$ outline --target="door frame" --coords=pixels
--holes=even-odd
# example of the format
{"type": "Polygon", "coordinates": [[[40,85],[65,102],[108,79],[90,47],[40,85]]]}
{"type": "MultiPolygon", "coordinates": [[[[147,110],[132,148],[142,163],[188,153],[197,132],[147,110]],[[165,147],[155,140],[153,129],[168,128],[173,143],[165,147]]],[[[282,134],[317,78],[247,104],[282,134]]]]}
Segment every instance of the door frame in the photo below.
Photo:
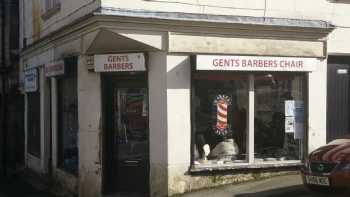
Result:
{"type": "MultiPolygon", "coordinates": [[[[109,118],[108,114],[111,114],[113,109],[110,106],[112,105],[113,99],[107,99],[113,97],[113,91],[109,91],[114,87],[117,86],[118,81],[129,81],[127,80],[136,81],[143,81],[146,83],[145,88],[149,91],[148,83],[148,79],[147,72],[113,72],[109,73],[101,73],[101,81],[102,115],[102,176],[102,194],[109,194],[119,192],[112,189],[114,184],[112,183],[113,177],[113,170],[111,170],[113,161],[110,157],[112,153],[113,144],[111,140],[111,133],[107,131],[111,128],[112,124],[109,118]]],[[[150,159],[148,159],[148,164],[147,175],[149,181],[150,169],[150,159]]],[[[146,191],[148,195],[150,191],[150,183],[148,180],[146,191]]],[[[148,145],[148,154],[150,149],[148,145]]],[[[150,136],[148,134],[148,141],[150,136]]]]}
{"type": "MultiPolygon", "coordinates": [[[[329,88],[330,80],[332,80],[330,77],[330,66],[342,66],[340,65],[347,67],[348,71],[347,75],[348,79],[348,99],[347,103],[348,107],[348,128],[350,128],[350,72],[350,56],[339,56],[333,55],[335,56],[329,56],[327,60],[327,116],[326,120],[327,124],[326,128],[327,128],[326,134],[327,136],[327,142],[333,140],[333,137],[330,132],[331,132],[329,122],[330,122],[329,117],[332,115],[330,114],[329,113],[330,101],[329,99],[331,95],[329,94],[330,92],[330,86],[329,88]]],[[[350,131],[346,131],[349,133],[350,131]]]]}

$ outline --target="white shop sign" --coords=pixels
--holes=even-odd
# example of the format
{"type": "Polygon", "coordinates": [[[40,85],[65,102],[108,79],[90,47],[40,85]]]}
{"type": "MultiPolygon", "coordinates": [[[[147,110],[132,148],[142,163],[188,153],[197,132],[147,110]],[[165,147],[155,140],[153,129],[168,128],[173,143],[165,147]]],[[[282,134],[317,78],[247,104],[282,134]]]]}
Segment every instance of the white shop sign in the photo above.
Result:
{"type": "Polygon", "coordinates": [[[130,71],[146,71],[145,60],[144,54],[142,53],[130,53],[128,54],[112,54],[94,55],[94,64],[95,72],[111,72],[130,71]]]}
{"type": "Polygon", "coordinates": [[[289,71],[310,72],[315,70],[319,60],[315,58],[306,58],[284,57],[279,57],[245,56],[226,56],[204,55],[197,55],[196,62],[196,70],[215,70],[238,71],[289,71]]]}
{"type": "Polygon", "coordinates": [[[24,71],[24,88],[25,92],[36,92],[38,89],[38,72],[36,68],[32,68],[24,71]]]}
{"type": "Polygon", "coordinates": [[[65,67],[64,62],[62,59],[61,61],[53,62],[49,63],[45,65],[45,76],[47,77],[51,77],[60,75],[64,75],[65,71],[65,67]]]}

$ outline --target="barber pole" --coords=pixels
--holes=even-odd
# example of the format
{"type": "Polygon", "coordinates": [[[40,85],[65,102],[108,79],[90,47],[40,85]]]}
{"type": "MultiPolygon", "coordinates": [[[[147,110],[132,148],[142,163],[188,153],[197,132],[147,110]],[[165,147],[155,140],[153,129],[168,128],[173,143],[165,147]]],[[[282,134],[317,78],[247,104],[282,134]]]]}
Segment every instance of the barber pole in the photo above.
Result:
{"type": "Polygon", "coordinates": [[[228,120],[227,118],[228,114],[228,108],[230,104],[231,106],[231,100],[228,96],[224,95],[218,95],[214,101],[214,105],[216,105],[216,119],[217,119],[215,127],[215,133],[219,135],[226,135],[229,129],[228,120]]]}

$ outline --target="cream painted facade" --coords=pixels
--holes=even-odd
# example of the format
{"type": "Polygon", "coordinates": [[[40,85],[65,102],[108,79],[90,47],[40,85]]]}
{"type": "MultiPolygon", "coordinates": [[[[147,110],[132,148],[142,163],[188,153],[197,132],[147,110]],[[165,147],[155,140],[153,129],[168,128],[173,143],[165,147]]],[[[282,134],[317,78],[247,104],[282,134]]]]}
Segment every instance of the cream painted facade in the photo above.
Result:
{"type": "Polygon", "coordinates": [[[45,1],[36,0],[30,1],[21,0],[21,62],[23,70],[35,67],[39,70],[40,107],[40,138],[41,146],[40,159],[26,153],[26,166],[42,175],[50,174],[69,191],[83,197],[103,196],[105,158],[104,121],[102,81],[103,74],[92,71],[88,62],[93,54],[126,53],[141,52],[146,54],[149,100],[149,178],[150,196],[167,196],[202,188],[254,179],[254,174],[242,173],[237,169],[233,175],[229,173],[217,180],[209,175],[192,175],[190,169],[192,165],[191,154],[191,76],[192,56],[198,54],[272,56],[300,57],[317,58],[316,70],[307,74],[308,86],[308,136],[307,147],[309,152],[326,143],[327,69],[327,55],[350,56],[350,40],[346,38],[350,31],[350,3],[345,0],[334,1],[318,0],[305,1],[299,0],[280,1],[276,0],[250,0],[246,1],[230,0],[220,1],[220,6],[216,1],[195,0],[130,0],[126,2],[107,0],[60,0],[60,6],[53,9],[49,16],[45,16],[45,1]],[[78,57],[77,70],[78,120],[79,176],[71,175],[58,167],[58,139],[59,127],[57,119],[58,90],[56,77],[44,77],[44,65],[73,56],[78,57]],[[179,12],[185,12],[192,15],[187,16],[179,12]],[[256,18],[231,16],[251,16],[256,18]]]}

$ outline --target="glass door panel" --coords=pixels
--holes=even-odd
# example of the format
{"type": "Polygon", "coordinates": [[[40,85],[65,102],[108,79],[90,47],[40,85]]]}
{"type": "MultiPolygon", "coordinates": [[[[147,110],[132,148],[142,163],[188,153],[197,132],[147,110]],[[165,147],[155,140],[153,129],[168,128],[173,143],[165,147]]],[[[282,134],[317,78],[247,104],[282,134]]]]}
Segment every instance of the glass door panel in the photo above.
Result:
{"type": "Polygon", "coordinates": [[[147,173],[148,165],[148,159],[149,155],[148,152],[149,142],[148,138],[149,134],[148,117],[148,96],[146,88],[120,88],[116,87],[114,90],[114,137],[114,148],[113,153],[114,160],[117,166],[117,187],[122,191],[144,191],[147,187],[148,177],[147,173]]]}

